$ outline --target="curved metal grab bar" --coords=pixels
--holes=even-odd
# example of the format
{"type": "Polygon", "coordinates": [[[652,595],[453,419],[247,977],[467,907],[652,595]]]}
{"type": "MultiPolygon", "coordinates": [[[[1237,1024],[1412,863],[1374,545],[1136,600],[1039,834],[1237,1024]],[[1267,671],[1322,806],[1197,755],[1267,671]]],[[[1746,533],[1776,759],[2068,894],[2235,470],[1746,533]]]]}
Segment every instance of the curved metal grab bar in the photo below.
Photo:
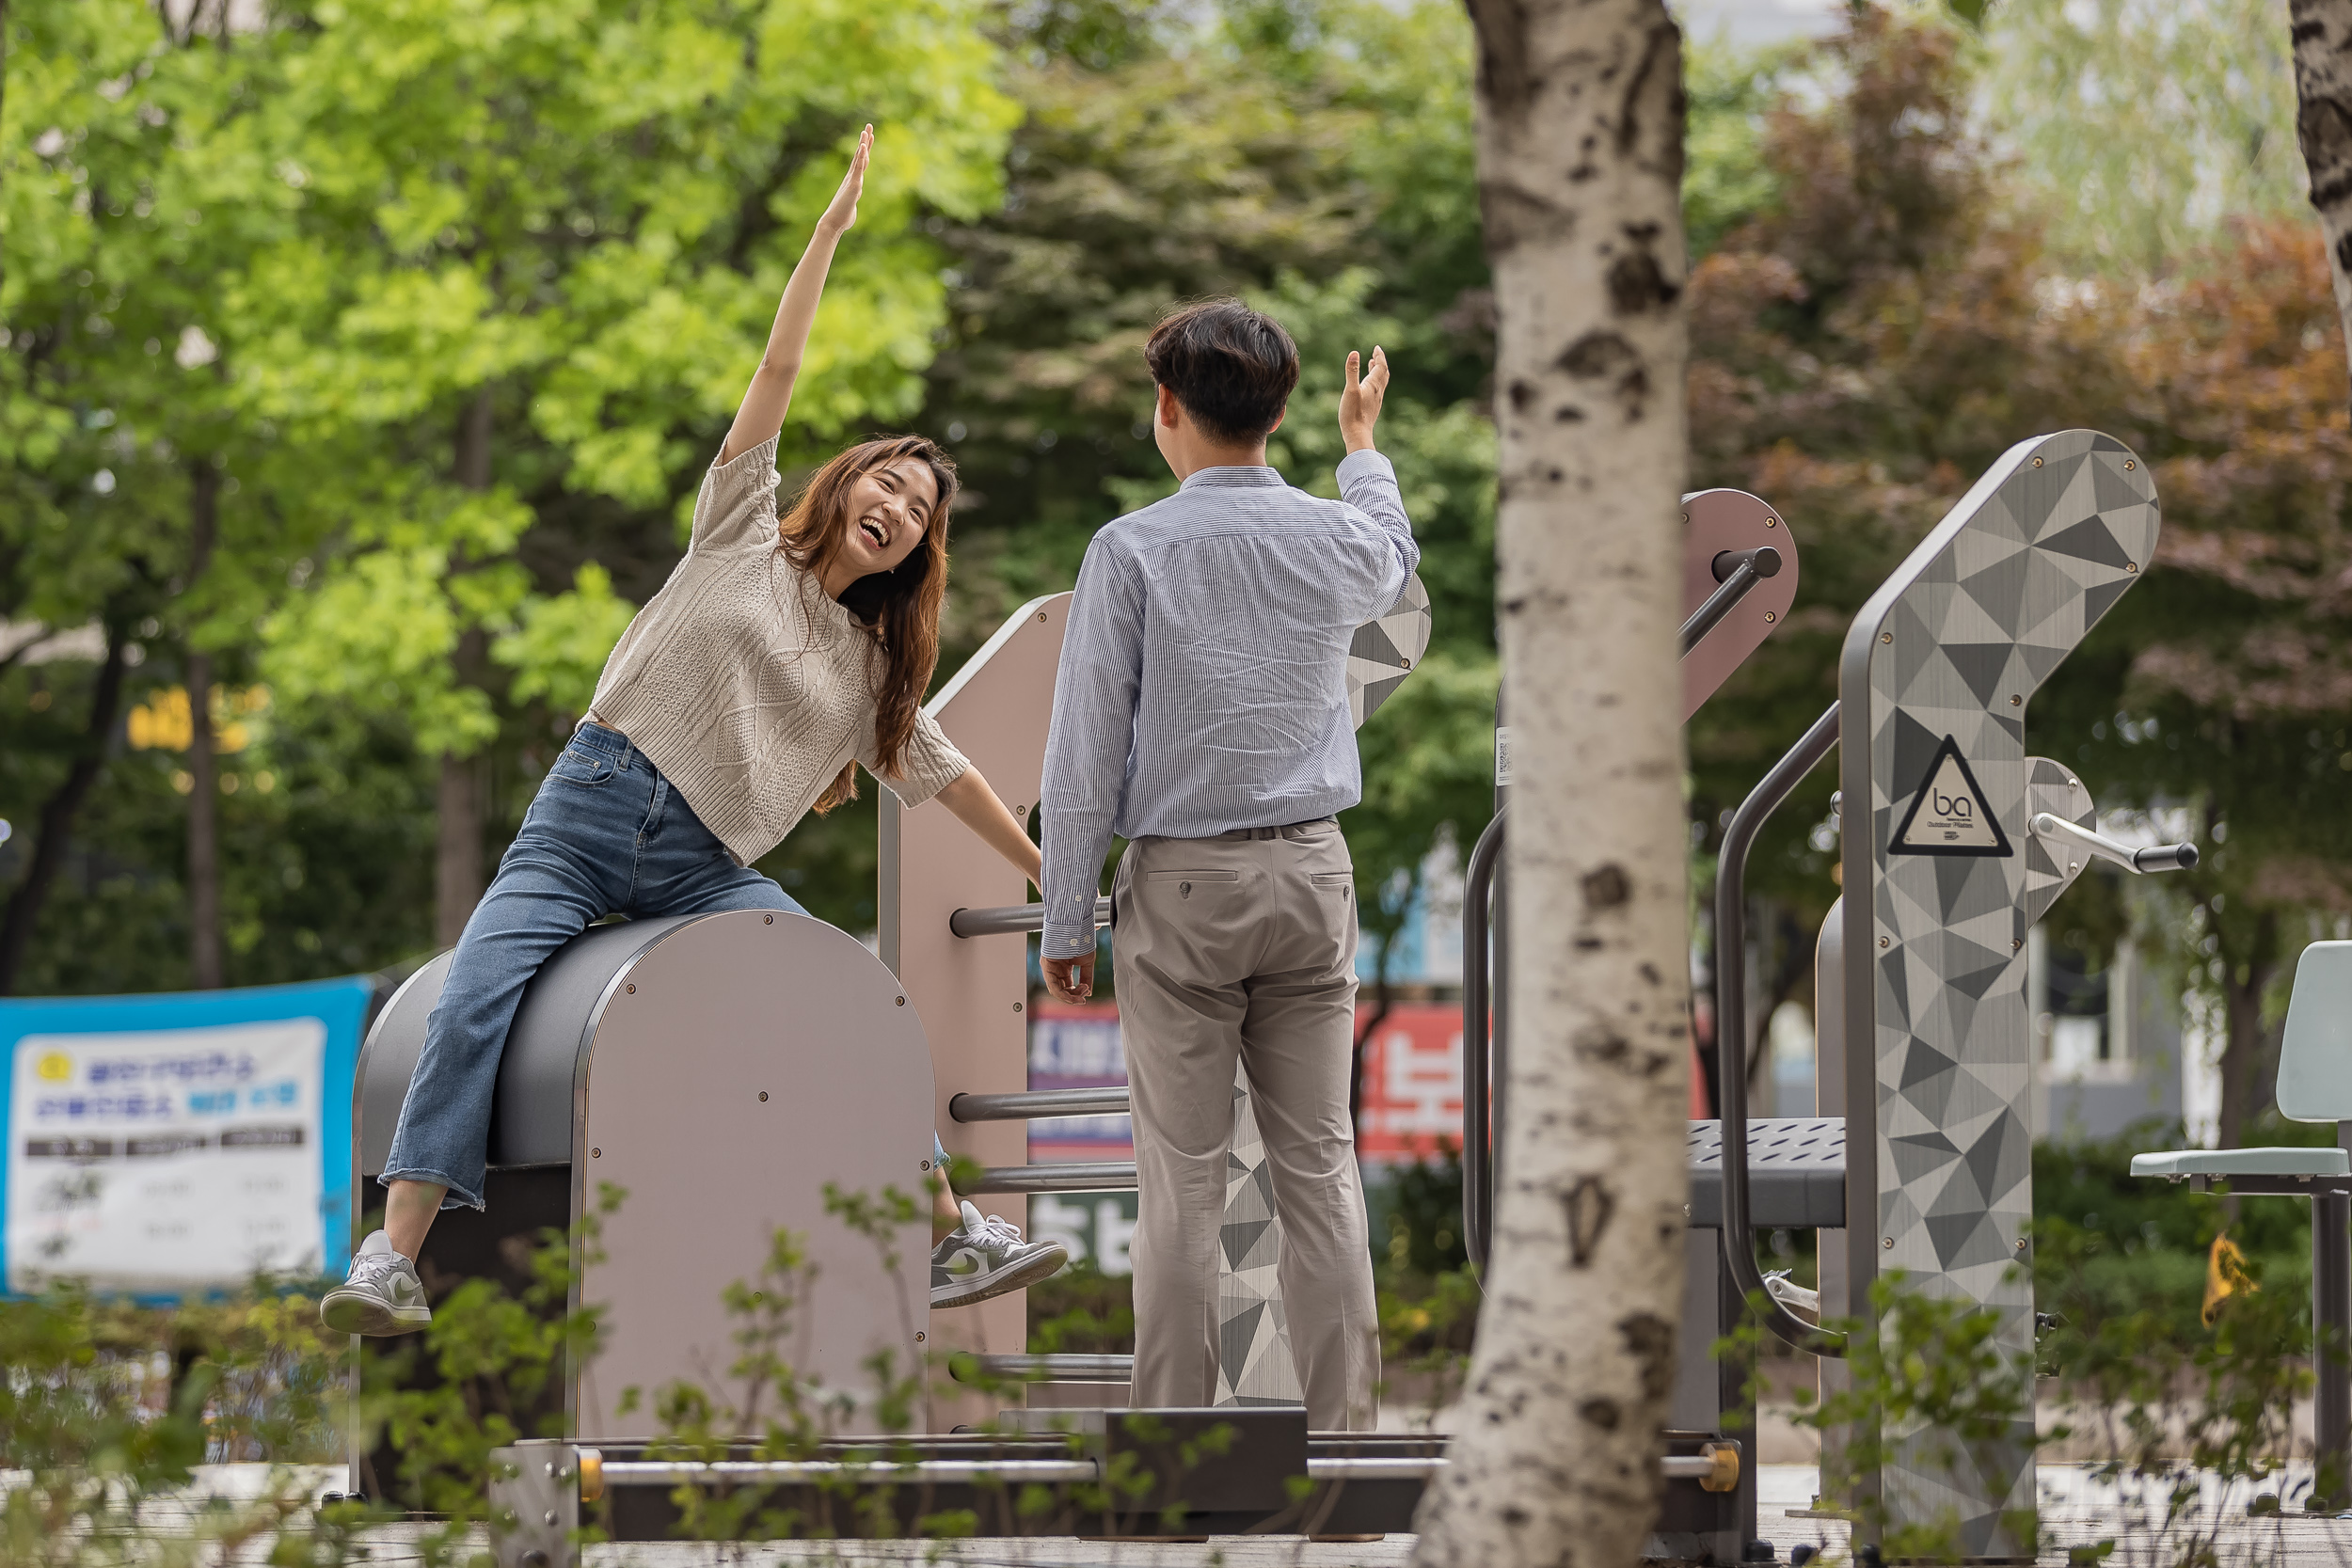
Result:
{"type": "MultiPolygon", "coordinates": [[[[1721,1243],[1725,1266],[1741,1295],[1762,1315],[1768,1327],[1794,1347],[1818,1355],[1843,1356],[1846,1337],[1803,1322],[1772,1293],[1756,1261],[1750,1212],[1745,1025],[1745,957],[1744,884],[1748,858],[1759,827],[1839,741],[1839,705],[1834,703],[1742,801],[1726,828],[1719,858],[1715,895],[1716,1023],[1722,1147],[1721,1243]]],[[[1858,1222],[1849,1214],[1850,1237],[1858,1222]]]]}
{"type": "Polygon", "coordinates": [[[1464,1236],[1467,1254],[1482,1277],[1486,1269],[1491,1247],[1493,1160],[1490,1146],[1490,1095],[1488,1044],[1490,992],[1488,972],[1489,900],[1505,836],[1506,807],[1498,811],[1475,844],[1466,870],[1463,913],[1464,1111],[1462,1159],[1464,1236]]]}

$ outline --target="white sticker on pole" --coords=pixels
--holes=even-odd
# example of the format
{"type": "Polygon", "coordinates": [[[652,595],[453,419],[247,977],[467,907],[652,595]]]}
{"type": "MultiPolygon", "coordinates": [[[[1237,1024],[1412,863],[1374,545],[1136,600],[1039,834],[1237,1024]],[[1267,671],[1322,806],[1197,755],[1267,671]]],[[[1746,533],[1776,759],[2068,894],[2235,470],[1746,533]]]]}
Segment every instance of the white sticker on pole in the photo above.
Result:
{"type": "Polygon", "coordinates": [[[239,1284],[256,1272],[314,1271],[320,1266],[322,1020],[304,1018],[198,1028],[117,1033],[24,1035],[16,1043],[11,1074],[5,1225],[8,1290],[37,1292],[47,1279],[72,1275],[101,1290],[164,1293],[239,1284]]]}
{"type": "Polygon", "coordinates": [[[1506,786],[1512,783],[1511,769],[1510,730],[1507,726],[1498,725],[1495,732],[1495,784],[1506,786]]]}

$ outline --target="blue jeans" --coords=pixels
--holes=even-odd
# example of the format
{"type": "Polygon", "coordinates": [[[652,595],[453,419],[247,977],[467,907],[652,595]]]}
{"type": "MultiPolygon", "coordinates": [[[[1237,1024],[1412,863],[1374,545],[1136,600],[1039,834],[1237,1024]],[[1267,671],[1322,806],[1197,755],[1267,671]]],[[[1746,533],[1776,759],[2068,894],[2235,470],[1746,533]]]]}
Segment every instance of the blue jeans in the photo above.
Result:
{"type": "Polygon", "coordinates": [[[770,878],[738,863],[644,756],[616,731],[583,723],[545,779],[495,879],[463,931],[402,1109],[382,1182],[406,1179],[447,1187],[442,1208],[482,1207],[492,1097],[504,1043],[527,983],[554,951],[608,912],[642,918],[754,909],[807,912],[770,878]]]}

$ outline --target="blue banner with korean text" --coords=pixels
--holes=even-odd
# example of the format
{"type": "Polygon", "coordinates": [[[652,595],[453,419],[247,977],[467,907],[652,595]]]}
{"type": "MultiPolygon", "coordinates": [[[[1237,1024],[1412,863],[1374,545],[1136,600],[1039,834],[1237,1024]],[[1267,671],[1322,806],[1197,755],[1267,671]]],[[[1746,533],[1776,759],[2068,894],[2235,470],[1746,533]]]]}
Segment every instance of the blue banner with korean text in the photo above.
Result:
{"type": "Polygon", "coordinates": [[[0,1282],[10,1296],[35,1293],[59,1278],[79,1278],[96,1290],[167,1298],[234,1288],[260,1274],[306,1277],[342,1271],[348,1261],[352,1219],[351,1109],[355,1069],[373,990],[367,978],[232,990],[111,997],[0,1000],[0,1119],[8,1141],[0,1170],[0,1282]]]}

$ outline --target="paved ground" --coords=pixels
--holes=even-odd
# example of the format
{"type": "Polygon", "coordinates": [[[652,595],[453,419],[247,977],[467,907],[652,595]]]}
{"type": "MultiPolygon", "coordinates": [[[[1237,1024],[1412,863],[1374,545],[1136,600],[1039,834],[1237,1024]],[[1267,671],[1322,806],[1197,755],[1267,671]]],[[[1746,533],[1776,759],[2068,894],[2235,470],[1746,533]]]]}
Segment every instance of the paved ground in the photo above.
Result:
{"type": "MultiPolygon", "coordinates": [[[[610,1544],[587,1549],[583,1568],[906,1568],[930,1562],[951,1568],[1405,1568],[1414,1538],[1393,1535],[1370,1543],[1308,1542],[1296,1537],[1224,1537],[1202,1544],[1113,1543],[1067,1540],[985,1540],[957,1543],[854,1543],[724,1547],[681,1543],[610,1544]]],[[[2089,1465],[2045,1465],[2041,1468],[2044,1564],[2065,1568],[2070,1549],[2116,1541],[2106,1568],[2352,1568],[2352,1517],[2248,1516],[2252,1488],[2208,1485],[2185,1518],[2167,1523],[2162,1497],[2143,1497],[2097,1477],[2089,1465]]],[[[1832,1564],[1844,1558],[1848,1530],[1841,1521],[1788,1517],[1812,1500],[1818,1474],[1811,1465],[1765,1465],[1759,1470],[1761,1532],[1785,1565],[1798,1545],[1810,1545],[1832,1564]]],[[[393,1525],[369,1533],[368,1568],[406,1568],[417,1561],[418,1528],[393,1525]]],[[[266,1483],[263,1466],[208,1466],[196,1492],[240,1497],[257,1497],[266,1483]]],[[[342,1484],[338,1469],[304,1472],[298,1480],[314,1493],[342,1484]]],[[[2309,1476],[2307,1466],[2286,1476],[2288,1496],[2309,1476]]]]}
{"type": "MultiPolygon", "coordinates": [[[[2167,1498],[2159,1491],[2106,1481],[2090,1465],[2042,1465],[2040,1468],[2042,1563],[2059,1568],[2071,1563],[2071,1551],[2114,1542],[2106,1568],[2352,1568],[2352,1518],[2290,1513],[2255,1517],[2247,1513],[2257,1488],[2207,1483],[2198,1499],[2177,1518],[2168,1519],[2167,1498]]],[[[1818,1473],[1812,1466],[1767,1465],[1759,1472],[1759,1528],[1785,1564],[1797,1545],[1807,1544],[1834,1559],[1843,1556],[1848,1529],[1841,1522],[1788,1517],[1789,1511],[1808,1509],[1818,1473]]],[[[2310,1466],[2291,1466],[2283,1479],[2290,1498],[2308,1486],[2310,1466]]]]}

